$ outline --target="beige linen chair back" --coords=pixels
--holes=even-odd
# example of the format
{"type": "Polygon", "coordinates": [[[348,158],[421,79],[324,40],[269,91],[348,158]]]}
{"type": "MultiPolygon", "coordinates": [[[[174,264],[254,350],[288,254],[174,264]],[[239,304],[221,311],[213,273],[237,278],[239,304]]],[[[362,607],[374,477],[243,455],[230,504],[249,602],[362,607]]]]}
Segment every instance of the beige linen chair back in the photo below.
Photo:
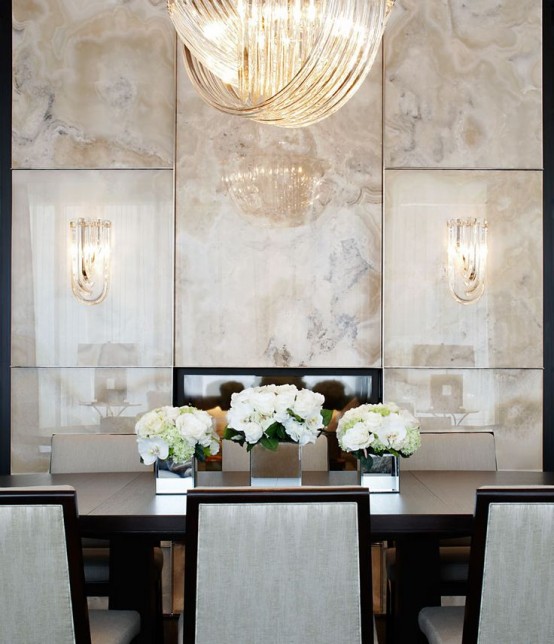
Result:
{"type": "Polygon", "coordinates": [[[483,488],[477,491],[476,516],[469,575],[469,590],[465,607],[442,607],[426,608],[421,611],[419,620],[420,626],[431,644],[444,644],[452,642],[487,644],[512,644],[526,642],[537,644],[551,644],[554,640],[554,612],[551,607],[554,594],[554,487],[530,488],[483,488]]]}
{"type": "Polygon", "coordinates": [[[422,445],[410,458],[401,459],[400,470],[466,470],[493,471],[497,469],[495,442],[494,434],[490,432],[465,432],[447,431],[443,432],[421,432],[422,445]]]}
{"type": "Polygon", "coordinates": [[[265,490],[245,488],[225,489],[194,489],[187,494],[187,531],[186,535],[184,637],[183,642],[201,644],[231,642],[275,644],[336,644],[373,643],[369,517],[369,494],[366,488],[309,488],[265,490]]]}
{"type": "MultiPolygon", "coordinates": [[[[320,435],[314,444],[305,445],[302,449],[302,471],[328,471],[328,442],[326,436],[320,435]]],[[[245,447],[239,445],[239,444],[229,440],[223,440],[221,444],[222,456],[222,471],[249,471],[250,467],[250,456],[245,447]]]]}
{"type": "Polygon", "coordinates": [[[42,642],[60,644],[90,644],[92,631],[94,644],[127,644],[140,632],[140,619],[137,613],[129,611],[91,611],[89,616],[86,605],[80,543],[78,532],[75,493],[73,489],[60,486],[42,489],[0,488],[0,541],[2,545],[0,564],[2,580],[0,587],[0,642],[12,644],[37,644],[42,642]]]}
{"type": "Polygon", "coordinates": [[[68,434],[61,433],[52,435],[50,469],[51,473],[81,473],[104,472],[135,472],[152,470],[152,466],[146,466],[140,461],[135,434],[68,434]]]}

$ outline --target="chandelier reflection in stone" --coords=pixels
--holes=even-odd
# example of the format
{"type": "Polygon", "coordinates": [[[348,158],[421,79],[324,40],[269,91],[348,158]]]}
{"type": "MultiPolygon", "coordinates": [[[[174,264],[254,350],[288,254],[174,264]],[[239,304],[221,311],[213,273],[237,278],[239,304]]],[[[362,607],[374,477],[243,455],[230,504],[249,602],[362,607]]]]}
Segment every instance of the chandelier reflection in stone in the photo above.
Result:
{"type": "Polygon", "coordinates": [[[396,0],[168,0],[169,15],[184,46],[185,68],[195,89],[208,104],[224,112],[284,127],[305,126],[321,120],[332,114],[349,100],[361,85],[372,65],[379,48],[386,21],[396,0]]]}
{"type": "Polygon", "coordinates": [[[469,304],[477,301],[484,292],[485,284],[485,276],[487,253],[487,222],[482,222],[475,218],[463,219],[453,219],[448,221],[448,277],[450,290],[454,298],[462,304],[469,304]]]}
{"type": "Polygon", "coordinates": [[[79,218],[70,222],[71,266],[71,283],[73,295],[81,303],[89,305],[99,304],[106,298],[109,288],[111,240],[111,224],[109,220],[79,218]]]}
{"type": "Polygon", "coordinates": [[[320,213],[324,206],[319,200],[319,193],[326,168],[324,162],[317,158],[299,154],[259,154],[243,159],[233,171],[224,174],[223,180],[233,200],[243,215],[255,223],[278,227],[294,227],[304,225],[315,219],[320,213]]]}

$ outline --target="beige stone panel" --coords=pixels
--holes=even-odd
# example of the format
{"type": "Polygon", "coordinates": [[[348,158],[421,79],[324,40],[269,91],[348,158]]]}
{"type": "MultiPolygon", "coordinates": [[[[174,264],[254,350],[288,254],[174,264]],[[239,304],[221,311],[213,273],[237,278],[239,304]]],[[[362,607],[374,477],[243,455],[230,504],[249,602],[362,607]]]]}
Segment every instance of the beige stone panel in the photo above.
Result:
{"type": "Polygon", "coordinates": [[[175,33],[168,16],[165,0],[15,0],[13,4],[13,167],[18,168],[110,168],[123,167],[152,168],[173,166],[175,93],[175,33]]]}
{"type": "Polygon", "coordinates": [[[453,171],[399,170],[385,172],[386,186],[384,300],[384,365],[394,367],[408,366],[429,367],[542,368],[542,171],[453,171]],[[488,251],[484,295],[476,302],[461,305],[450,294],[447,275],[447,221],[452,218],[474,217],[488,222],[488,251]]]}
{"type": "Polygon", "coordinates": [[[55,170],[48,171],[21,170],[13,172],[12,328],[12,366],[171,366],[173,361],[173,172],[169,170],[55,170]],[[109,290],[105,301],[95,305],[81,304],[72,294],[69,234],[69,221],[83,217],[106,219],[112,222],[111,264],[109,290]]]}
{"type": "Polygon", "coordinates": [[[385,166],[390,168],[409,167],[542,169],[541,46],[541,2],[537,0],[455,0],[439,2],[432,0],[397,0],[385,33],[385,127],[384,132],[385,166]]]}
{"type": "Polygon", "coordinates": [[[420,419],[422,431],[488,430],[494,431],[498,470],[542,470],[542,439],[543,378],[541,370],[513,369],[472,369],[440,370],[418,369],[384,369],[384,400],[397,402],[402,408],[410,409],[420,419]]]}
{"type": "Polygon", "coordinates": [[[359,93],[333,116],[310,128],[282,129],[223,114],[201,102],[180,69],[178,75],[179,84],[176,207],[177,228],[176,321],[176,366],[355,367],[380,365],[381,255],[381,71],[379,62],[359,93]],[[301,167],[309,198],[301,189],[291,192],[292,172],[284,169],[301,167]],[[281,200],[285,194],[297,204],[289,217],[281,200]]]}
{"type": "Polygon", "coordinates": [[[49,471],[50,443],[52,433],[133,433],[138,416],[154,407],[171,404],[172,370],[168,368],[160,369],[120,368],[103,369],[83,368],[57,369],[13,368],[12,373],[12,426],[11,449],[12,473],[49,471]],[[113,382],[117,383],[117,388],[109,388],[113,382]]]}

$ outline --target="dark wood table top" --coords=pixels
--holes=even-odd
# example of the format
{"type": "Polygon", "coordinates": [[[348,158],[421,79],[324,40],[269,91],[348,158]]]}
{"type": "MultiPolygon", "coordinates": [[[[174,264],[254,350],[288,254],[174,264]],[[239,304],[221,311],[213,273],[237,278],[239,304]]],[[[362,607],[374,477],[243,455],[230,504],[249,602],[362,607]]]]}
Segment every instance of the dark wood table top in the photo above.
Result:
{"type": "MultiPolygon", "coordinates": [[[[373,535],[376,539],[418,534],[443,535],[471,534],[476,490],[479,486],[533,485],[554,485],[554,473],[514,471],[484,472],[458,471],[401,471],[400,493],[372,494],[370,502],[373,535]]],[[[140,535],[159,539],[182,539],[186,529],[186,495],[157,495],[152,472],[140,473],[76,474],[18,474],[0,477],[0,487],[23,486],[70,485],[76,488],[82,532],[90,536],[140,535]]],[[[243,472],[200,472],[198,483],[203,486],[248,486],[248,474],[243,472]]],[[[348,472],[304,472],[303,485],[355,485],[355,474],[348,472]]]]}

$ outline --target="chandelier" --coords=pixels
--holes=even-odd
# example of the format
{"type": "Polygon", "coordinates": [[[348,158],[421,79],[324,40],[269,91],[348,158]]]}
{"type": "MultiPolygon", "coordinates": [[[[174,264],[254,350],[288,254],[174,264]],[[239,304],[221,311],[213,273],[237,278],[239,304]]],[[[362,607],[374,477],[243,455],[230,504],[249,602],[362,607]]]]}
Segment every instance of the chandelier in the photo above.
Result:
{"type": "Polygon", "coordinates": [[[448,276],[450,290],[455,300],[463,304],[469,304],[478,301],[485,289],[485,276],[487,252],[487,222],[482,222],[474,217],[467,219],[453,219],[448,221],[448,276]]]}
{"type": "Polygon", "coordinates": [[[386,21],[396,0],[168,0],[168,12],[183,45],[185,68],[195,89],[208,104],[224,112],[283,127],[296,127],[310,125],[331,115],[349,100],[361,85],[372,65],[379,48],[386,21]]]}

